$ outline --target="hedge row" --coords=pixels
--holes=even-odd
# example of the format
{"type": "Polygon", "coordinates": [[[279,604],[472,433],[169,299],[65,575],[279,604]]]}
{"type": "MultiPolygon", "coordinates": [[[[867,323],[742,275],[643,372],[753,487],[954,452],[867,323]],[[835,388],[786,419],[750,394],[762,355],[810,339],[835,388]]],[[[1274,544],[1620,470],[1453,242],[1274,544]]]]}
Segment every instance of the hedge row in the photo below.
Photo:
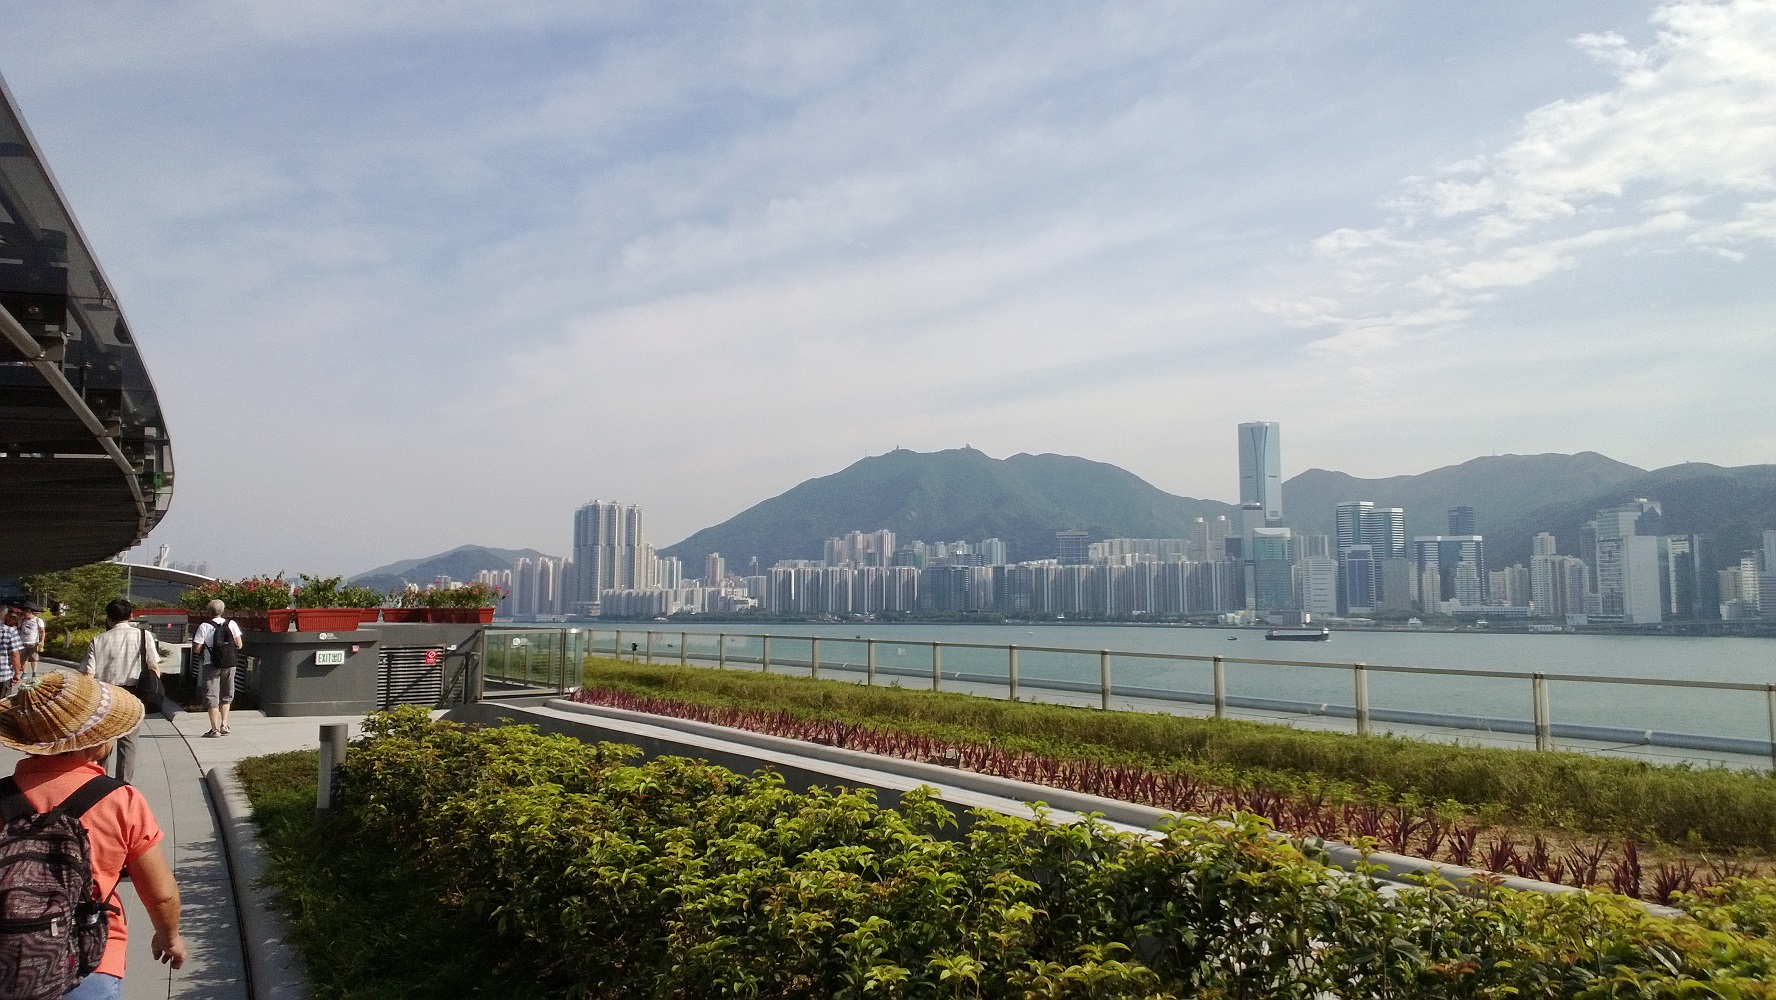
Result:
{"type": "Polygon", "coordinates": [[[1224,787],[1261,788],[1292,797],[1319,797],[1336,804],[1354,796],[1384,805],[1400,802],[1427,807],[1452,800],[1457,811],[1473,811],[1486,826],[1496,822],[1655,839],[1695,850],[1776,852],[1776,777],[1756,772],[1654,765],[1643,761],[1567,752],[1541,752],[1293,729],[1277,724],[1069,707],[730,670],[652,666],[588,657],[583,666],[583,685],[664,695],[720,706],[790,712],[802,717],[868,725],[1054,756],[1184,771],[1199,780],[1224,787]]]}
{"type": "Polygon", "coordinates": [[[340,845],[372,844],[403,856],[432,899],[485,923],[514,953],[546,956],[536,974],[590,997],[1644,997],[1715,996],[1776,997],[1776,944],[1740,931],[1771,914],[1765,886],[1728,887],[1740,895],[1696,907],[1699,919],[1662,919],[1619,897],[1585,893],[1555,896],[1486,890],[1474,897],[1437,883],[1388,895],[1368,879],[1339,872],[1265,836],[1261,822],[1180,823],[1155,840],[1127,837],[1094,823],[1067,826],[979,813],[966,837],[940,837],[954,820],[943,806],[916,793],[890,811],[856,790],[792,792],[768,772],[748,777],[678,757],[631,766],[632,748],[540,735],[526,728],[467,729],[406,710],[371,719],[343,769],[340,845]]]}

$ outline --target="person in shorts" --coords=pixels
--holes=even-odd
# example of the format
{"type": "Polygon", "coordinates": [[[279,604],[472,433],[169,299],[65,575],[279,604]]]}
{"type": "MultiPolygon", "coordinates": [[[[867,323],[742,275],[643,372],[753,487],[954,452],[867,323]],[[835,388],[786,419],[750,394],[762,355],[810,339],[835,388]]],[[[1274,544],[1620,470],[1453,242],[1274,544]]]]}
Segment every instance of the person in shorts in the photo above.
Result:
{"type": "Polygon", "coordinates": [[[234,694],[236,667],[238,651],[243,645],[242,633],[237,623],[225,616],[226,605],[220,600],[211,600],[207,608],[211,618],[199,625],[193,637],[193,660],[199,665],[205,706],[211,727],[204,735],[205,739],[229,735],[228,716],[234,694]]]}
{"type": "Polygon", "coordinates": [[[23,668],[20,679],[27,679],[37,674],[40,657],[45,645],[47,629],[44,620],[39,616],[43,609],[37,602],[27,600],[20,604],[22,618],[17,627],[22,641],[25,647],[22,654],[23,668]]]}
{"type": "Polygon", "coordinates": [[[23,660],[23,643],[17,625],[21,618],[21,611],[15,607],[7,607],[0,619],[0,697],[10,697],[16,688],[21,675],[23,660]]]}

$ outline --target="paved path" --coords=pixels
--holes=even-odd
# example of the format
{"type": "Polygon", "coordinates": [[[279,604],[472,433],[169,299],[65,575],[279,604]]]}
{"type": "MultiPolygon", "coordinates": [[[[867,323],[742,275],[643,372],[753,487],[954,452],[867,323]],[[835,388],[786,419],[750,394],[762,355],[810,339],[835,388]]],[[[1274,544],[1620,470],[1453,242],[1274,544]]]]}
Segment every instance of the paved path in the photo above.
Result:
{"type": "MultiPolygon", "coordinates": [[[[120,890],[130,931],[125,1000],[246,1000],[249,996],[244,968],[240,929],[218,825],[204,790],[203,774],[212,767],[231,765],[244,757],[317,746],[319,725],[330,722],[361,723],[361,717],[271,719],[258,712],[236,712],[231,718],[231,736],[214,739],[200,738],[209,725],[201,713],[180,713],[172,723],[151,715],[138,736],[139,759],[134,785],[145,795],[165,835],[163,844],[182,893],[182,924],[189,960],[177,973],[154,962],[150,953],[151,924],[132,887],[120,890]]],[[[0,767],[9,768],[23,755],[0,747],[0,767]]]]}

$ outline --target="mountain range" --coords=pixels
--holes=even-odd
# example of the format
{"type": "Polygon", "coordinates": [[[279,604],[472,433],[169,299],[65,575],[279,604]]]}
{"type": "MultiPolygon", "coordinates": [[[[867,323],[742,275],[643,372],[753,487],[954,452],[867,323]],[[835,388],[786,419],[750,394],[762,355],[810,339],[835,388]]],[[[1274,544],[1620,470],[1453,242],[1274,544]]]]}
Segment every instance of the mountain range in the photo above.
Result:
{"type": "MultiPolygon", "coordinates": [[[[660,551],[683,560],[687,576],[699,574],[706,554],[719,551],[741,573],[752,556],[764,567],[782,559],[820,559],[825,539],[855,530],[891,529],[904,541],[1004,539],[1013,561],[1053,557],[1055,531],[1078,528],[1096,539],[1114,537],[1187,537],[1195,517],[1238,519],[1238,507],[1222,501],[1173,495],[1116,466],[1073,456],[1018,454],[1000,461],[970,447],[929,453],[901,449],[864,459],[832,475],[811,479],[660,551]]],[[[1334,505],[1351,499],[1406,509],[1408,536],[1446,533],[1449,507],[1473,506],[1492,567],[1527,561],[1535,533],[1555,533],[1562,552],[1577,553],[1580,529],[1598,510],[1643,497],[1662,501],[1666,533],[1713,532],[1722,563],[1759,544],[1761,531],[1776,528],[1776,464],[1727,468],[1694,462],[1649,471],[1591,453],[1487,456],[1419,474],[1367,479],[1315,467],[1286,480],[1283,489],[1284,522],[1302,532],[1332,534],[1334,505]]],[[[540,558],[540,552],[466,545],[436,555],[392,563],[361,573],[351,581],[384,590],[443,577],[467,581],[478,571],[508,569],[520,558],[540,558]]]]}
{"type": "MultiPolygon", "coordinates": [[[[783,558],[820,559],[826,537],[887,527],[904,540],[1004,539],[1014,560],[1052,558],[1057,530],[1080,529],[1096,537],[1186,537],[1195,517],[1238,516],[1235,504],[1170,494],[1116,466],[1071,456],[1018,454],[1002,460],[965,448],[929,453],[899,450],[861,460],[842,471],[807,481],[660,551],[683,560],[690,575],[698,572],[705,554],[720,551],[737,571],[754,555],[763,567],[783,558]]],[[[1351,499],[1405,508],[1409,535],[1446,533],[1449,507],[1474,506],[1492,566],[1526,561],[1534,534],[1550,530],[1564,552],[1576,552],[1580,527],[1600,509],[1642,496],[1663,501],[1667,532],[1714,532],[1722,558],[1758,544],[1760,531],[1776,527],[1776,465],[1730,468],[1694,463],[1647,471],[1590,451],[1576,454],[1486,456],[1416,475],[1368,479],[1312,468],[1283,483],[1284,522],[1300,531],[1331,534],[1335,504],[1351,499]]]]}

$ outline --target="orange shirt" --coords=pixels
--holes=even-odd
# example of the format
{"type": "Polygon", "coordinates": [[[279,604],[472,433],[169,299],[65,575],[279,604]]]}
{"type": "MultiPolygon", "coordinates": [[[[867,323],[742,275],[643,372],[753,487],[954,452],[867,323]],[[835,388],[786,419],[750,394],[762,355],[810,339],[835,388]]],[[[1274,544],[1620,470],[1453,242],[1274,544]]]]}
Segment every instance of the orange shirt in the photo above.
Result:
{"type": "MultiPolygon", "coordinates": [[[[81,820],[88,833],[94,875],[101,897],[110,900],[125,865],[162,840],[163,835],[144,797],[135,787],[123,786],[105,797],[85,813],[81,820]]],[[[105,773],[99,764],[64,755],[28,756],[16,765],[14,779],[35,810],[45,812],[61,803],[89,779],[105,773]]],[[[127,931],[120,900],[111,900],[117,911],[109,915],[109,938],[102,960],[95,971],[123,978],[125,971],[127,931]]]]}

